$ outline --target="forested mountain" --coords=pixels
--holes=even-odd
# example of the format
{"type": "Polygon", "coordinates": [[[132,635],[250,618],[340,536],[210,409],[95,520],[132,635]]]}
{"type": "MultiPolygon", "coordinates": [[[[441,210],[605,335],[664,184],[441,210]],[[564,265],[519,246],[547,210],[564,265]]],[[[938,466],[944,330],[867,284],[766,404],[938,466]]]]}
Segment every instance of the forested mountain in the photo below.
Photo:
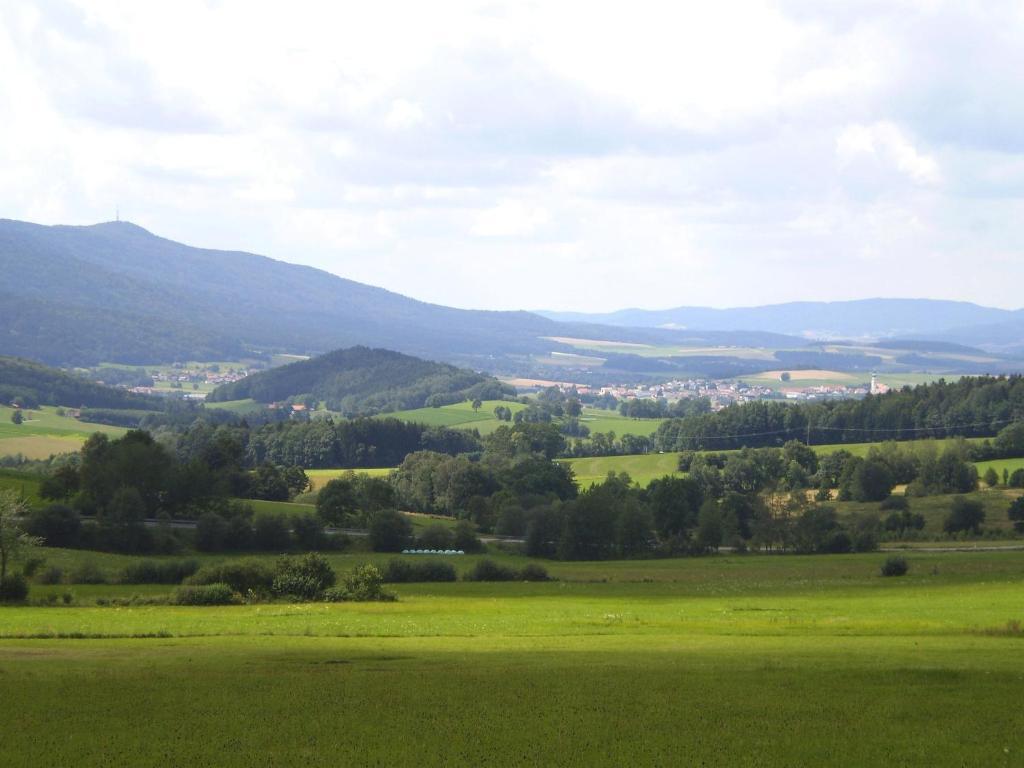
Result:
{"type": "Polygon", "coordinates": [[[0,403],[7,404],[17,400],[22,404],[29,407],[45,405],[123,409],[147,409],[159,402],[151,398],[100,385],[70,374],[30,361],[14,357],[0,357],[0,403]]]}
{"type": "MultiPolygon", "coordinates": [[[[86,226],[46,226],[0,219],[0,266],[7,277],[0,291],[0,353],[16,354],[58,365],[93,365],[103,361],[141,364],[200,359],[237,359],[244,349],[317,354],[358,343],[489,370],[521,370],[532,355],[571,350],[550,337],[576,337],[658,344],[680,342],[679,334],[656,329],[627,329],[556,322],[533,313],[462,310],[422,302],[318,270],[247,253],[196,248],[164,239],[125,221],[86,226]]],[[[756,332],[735,337],[720,333],[719,343],[792,345],[797,340],[756,332]]]]}
{"type": "MultiPolygon", "coordinates": [[[[948,329],[965,329],[974,326],[1024,320],[1020,313],[963,302],[921,299],[868,299],[863,300],[828,302],[793,302],[774,305],[720,309],[705,307],[680,307],[664,310],[625,309],[616,312],[599,314],[543,312],[544,316],[563,321],[600,323],[620,326],[692,328],[731,330],[756,328],[775,333],[821,338],[902,337],[943,338],[948,329]]],[[[948,339],[976,346],[986,339],[966,332],[961,339],[948,339]]]]}
{"type": "Polygon", "coordinates": [[[356,346],[253,374],[239,381],[218,387],[207,400],[213,402],[250,398],[259,402],[268,403],[306,397],[326,402],[328,408],[352,416],[460,402],[468,398],[494,399],[515,392],[495,379],[447,364],[431,362],[392,351],[356,346]]]}

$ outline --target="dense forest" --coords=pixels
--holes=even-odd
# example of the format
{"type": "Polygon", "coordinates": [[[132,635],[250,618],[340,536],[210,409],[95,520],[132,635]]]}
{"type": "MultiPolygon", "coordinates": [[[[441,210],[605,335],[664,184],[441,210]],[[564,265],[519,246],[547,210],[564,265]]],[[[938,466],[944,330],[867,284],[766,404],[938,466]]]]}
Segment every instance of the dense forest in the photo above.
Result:
{"type": "Polygon", "coordinates": [[[795,405],[782,402],[757,402],[730,406],[718,412],[672,419],[661,424],[655,434],[654,448],[663,451],[719,449],[780,445],[790,439],[800,439],[813,444],[848,443],[952,436],[992,436],[1012,421],[1024,418],[1024,380],[1021,376],[999,377],[967,377],[955,382],[939,381],[860,400],[795,405]]]}
{"type": "Polygon", "coordinates": [[[24,407],[36,407],[40,405],[57,405],[73,407],[87,407],[142,410],[159,406],[156,399],[100,385],[79,377],[25,359],[10,357],[0,357],[0,403],[16,403],[24,407]]]}
{"type": "Polygon", "coordinates": [[[392,351],[356,346],[250,375],[244,379],[218,387],[208,398],[211,403],[249,398],[264,403],[302,399],[326,403],[328,409],[350,416],[370,415],[383,412],[449,404],[471,399],[497,399],[515,394],[515,390],[490,377],[442,363],[431,362],[392,351]]]}

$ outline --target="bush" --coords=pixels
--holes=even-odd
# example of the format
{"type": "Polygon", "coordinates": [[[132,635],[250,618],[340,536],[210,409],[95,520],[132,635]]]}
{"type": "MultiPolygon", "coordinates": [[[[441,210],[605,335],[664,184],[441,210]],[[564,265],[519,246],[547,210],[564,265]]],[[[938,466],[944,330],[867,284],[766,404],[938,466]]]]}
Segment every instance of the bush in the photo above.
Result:
{"type": "Polygon", "coordinates": [[[8,573],[0,584],[0,602],[22,602],[27,598],[29,590],[29,586],[25,577],[20,573],[8,573]]]}
{"type": "Polygon", "coordinates": [[[74,547],[78,545],[82,526],[79,514],[72,509],[63,505],[55,504],[32,512],[25,522],[25,531],[31,535],[43,538],[45,546],[54,547],[74,547]]]}
{"type": "Polygon", "coordinates": [[[208,512],[201,515],[196,522],[195,537],[195,548],[201,551],[212,552],[218,552],[225,549],[229,535],[229,523],[221,516],[215,513],[208,512]]]}
{"type": "Polygon", "coordinates": [[[307,551],[312,551],[326,548],[326,535],[323,529],[323,523],[317,516],[311,513],[292,516],[292,526],[294,539],[297,546],[307,551]]]}
{"type": "Polygon", "coordinates": [[[950,512],[944,524],[944,530],[948,533],[970,532],[979,533],[981,526],[985,519],[985,512],[984,505],[979,501],[959,496],[953,499],[950,512]]]}
{"type": "Polygon", "coordinates": [[[529,563],[519,570],[519,578],[523,581],[546,581],[550,578],[547,571],[542,565],[535,563],[529,563]]]}
{"type": "Polygon", "coordinates": [[[411,561],[406,559],[395,558],[389,561],[384,568],[382,575],[383,581],[387,583],[434,582],[451,582],[456,580],[457,576],[454,566],[447,562],[436,560],[411,561]]]}
{"type": "Polygon", "coordinates": [[[1018,468],[1009,475],[1008,483],[1009,487],[1016,488],[1024,488],[1024,468],[1018,468]]]}
{"type": "Polygon", "coordinates": [[[883,511],[888,511],[892,510],[899,511],[908,511],[910,508],[910,499],[906,496],[901,496],[891,495],[882,501],[879,508],[883,511]]]}
{"type": "Polygon", "coordinates": [[[469,581],[495,582],[500,581],[512,581],[517,580],[518,574],[516,570],[512,568],[498,564],[492,560],[486,558],[478,561],[463,577],[464,580],[469,581]]]}
{"type": "Polygon", "coordinates": [[[399,552],[407,546],[412,537],[412,526],[407,517],[395,510],[382,510],[374,514],[370,524],[369,539],[373,551],[392,552],[399,552]]]}
{"type": "Polygon", "coordinates": [[[895,577],[904,575],[909,571],[909,566],[905,558],[901,556],[892,556],[887,558],[881,567],[880,572],[883,577],[895,577]]]}
{"type": "Polygon", "coordinates": [[[290,548],[291,540],[288,517],[283,513],[261,512],[255,515],[253,523],[253,534],[254,542],[257,548],[266,551],[275,551],[279,552],[286,551],[290,548]]]}
{"type": "Polygon", "coordinates": [[[438,550],[448,550],[454,548],[455,537],[452,531],[447,527],[440,523],[433,523],[425,528],[417,540],[417,546],[423,549],[438,550]]]}
{"type": "Polygon", "coordinates": [[[227,584],[235,591],[244,595],[250,593],[266,593],[270,591],[274,578],[274,572],[269,566],[255,559],[242,559],[202,567],[186,581],[191,585],[207,585],[217,583],[227,584]]]}
{"type": "Polygon", "coordinates": [[[470,554],[478,553],[483,551],[484,547],[472,525],[468,520],[460,520],[456,525],[454,529],[454,548],[470,554]]]}
{"type": "Polygon", "coordinates": [[[383,580],[380,571],[370,563],[355,568],[343,578],[343,586],[348,600],[357,601],[392,601],[396,599],[395,595],[383,589],[383,580]]]}
{"type": "Polygon", "coordinates": [[[192,559],[170,561],[144,560],[126,566],[121,575],[120,582],[126,584],[180,584],[183,580],[197,572],[199,565],[197,561],[192,559]]]}
{"type": "Polygon", "coordinates": [[[1013,523],[1014,529],[1018,532],[1024,532],[1024,495],[1016,499],[1009,505],[1007,513],[1008,519],[1013,523]]]}
{"type": "Polygon", "coordinates": [[[94,561],[86,560],[81,563],[70,572],[68,579],[69,583],[78,584],[107,584],[107,578],[105,574],[102,570],[94,561]]]}
{"type": "Polygon", "coordinates": [[[321,555],[311,553],[301,557],[283,557],[278,559],[271,588],[276,595],[308,600],[314,598],[321,592],[335,584],[336,576],[328,561],[321,555]]]}
{"type": "Polygon", "coordinates": [[[46,585],[53,585],[62,583],[64,577],[64,573],[62,569],[52,565],[51,567],[39,573],[35,578],[36,583],[46,585]]]}
{"type": "Polygon", "coordinates": [[[228,605],[241,603],[241,597],[226,584],[222,583],[199,585],[182,585],[175,590],[171,602],[177,605],[193,605],[197,606],[216,605],[228,605]]]}

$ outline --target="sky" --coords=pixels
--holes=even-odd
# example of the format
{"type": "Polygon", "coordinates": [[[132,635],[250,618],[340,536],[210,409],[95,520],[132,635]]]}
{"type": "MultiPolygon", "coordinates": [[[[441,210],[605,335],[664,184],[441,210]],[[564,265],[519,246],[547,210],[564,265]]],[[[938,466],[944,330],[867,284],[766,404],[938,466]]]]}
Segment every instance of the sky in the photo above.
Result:
{"type": "Polygon", "coordinates": [[[1017,309],[1024,267],[1024,3],[913,2],[513,2],[130,2],[0,2],[0,216],[49,224],[89,224],[121,216],[165,237],[198,246],[245,250],[315,267],[425,300],[465,308],[607,311],[625,307],[728,306],[889,296],[947,298],[1017,309]]]}

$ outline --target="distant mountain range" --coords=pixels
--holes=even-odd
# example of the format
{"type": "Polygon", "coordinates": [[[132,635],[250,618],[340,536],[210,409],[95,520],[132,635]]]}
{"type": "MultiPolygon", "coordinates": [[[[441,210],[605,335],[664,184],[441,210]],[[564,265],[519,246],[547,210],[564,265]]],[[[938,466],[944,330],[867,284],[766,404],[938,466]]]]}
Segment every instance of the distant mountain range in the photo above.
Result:
{"type": "Polygon", "coordinates": [[[532,313],[466,310],[426,303],[314,269],[248,253],[195,248],[165,239],[125,221],[86,226],[46,226],[0,219],[0,265],[6,278],[0,288],[0,354],[15,354],[57,365],[94,365],[102,361],[140,364],[190,360],[236,359],[253,350],[317,354],[352,345],[379,347],[494,372],[531,373],[532,357],[573,349],[551,338],[576,337],[654,344],[685,342],[789,347],[803,342],[764,332],[721,332],[681,333],[650,328],[632,329],[559,322],[532,313]]]}
{"type": "Polygon", "coordinates": [[[680,307],[663,310],[625,309],[609,313],[538,312],[548,318],[565,322],[582,322],[634,327],[731,330],[756,328],[764,331],[813,339],[924,339],[957,343],[998,352],[1024,352],[1024,310],[1015,311],[986,307],[966,302],[920,299],[866,299],[834,302],[796,302],[753,307],[722,309],[702,307],[680,307]]]}
{"type": "Polygon", "coordinates": [[[361,344],[491,373],[593,383],[671,376],[732,377],[775,368],[824,367],[842,370],[926,370],[942,372],[993,372],[1021,370],[1024,353],[1024,314],[959,302],[889,299],[826,303],[806,302],[740,309],[681,308],[663,311],[627,310],[603,315],[466,310],[427,303],[310,268],[249,253],[196,248],[165,239],[125,221],[85,226],[47,226],[0,219],[0,352],[60,366],[94,366],[102,362],[148,364],[193,360],[233,360],[279,352],[316,355],[361,344]],[[867,340],[900,341],[900,352],[883,354],[863,348],[867,340]],[[961,346],[922,350],[923,340],[961,346]],[[844,345],[815,342],[821,338],[853,340],[844,345]]]}

